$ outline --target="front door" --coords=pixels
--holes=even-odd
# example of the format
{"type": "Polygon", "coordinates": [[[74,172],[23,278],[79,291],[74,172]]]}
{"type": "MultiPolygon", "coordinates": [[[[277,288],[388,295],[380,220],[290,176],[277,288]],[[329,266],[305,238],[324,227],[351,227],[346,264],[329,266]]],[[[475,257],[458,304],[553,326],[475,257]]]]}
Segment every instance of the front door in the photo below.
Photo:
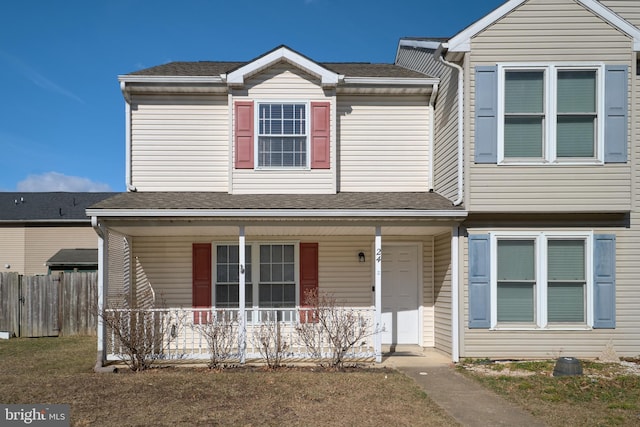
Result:
{"type": "Polygon", "coordinates": [[[382,255],[382,321],[384,328],[382,339],[382,344],[419,344],[419,294],[418,290],[419,252],[418,245],[392,245],[383,247],[382,255]]]}

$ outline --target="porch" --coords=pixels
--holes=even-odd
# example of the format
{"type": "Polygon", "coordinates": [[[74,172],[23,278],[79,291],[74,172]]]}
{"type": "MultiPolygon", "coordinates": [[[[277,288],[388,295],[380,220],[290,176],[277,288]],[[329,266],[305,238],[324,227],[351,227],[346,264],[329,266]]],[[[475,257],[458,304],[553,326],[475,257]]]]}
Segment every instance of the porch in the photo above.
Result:
{"type": "MultiPolygon", "coordinates": [[[[324,357],[329,350],[329,338],[318,335],[319,342],[313,355],[298,334],[310,309],[304,298],[307,289],[335,297],[339,308],[349,311],[367,325],[366,336],[350,349],[349,359],[382,361],[384,344],[409,345],[435,349],[448,354],[455,353],[455,291],[458,226],[467,213],[432,193],[357,195],[347,199],[345,194],[292,196],[269,195],[270,205],[295,200],[296,206],[262,209],[246,207],[265,199],[258,195],[237,196],[198,193],[198,201],[180,193],[175,201],[163,194],[164,207],[154,205],[154,194],[125,194],[115,197],[124,199],[88,210],[100,239],[101,286],[100,303],[105,310],[131,310],[144,316],[164,338],[155,344],[158,358],[173,360],[205,359],[211,355],[211,345],[206,342],[204,327],[208,320],[220,314],[236,323],[230,358],[242,363],[262,357],[256,334],[270,324],[277,326],[278,334],[287,347],[282,360],[301,360],[324,357]],[[237,199],[240,209],[195,207],[217,197],[226,203],[237,199]],[[434,200],[432,208],[448,206],[446,210],[425,208],[434,200]],[[183,200],[186,208],[171,207],[183,200]],[[397,204],[408,206],[402,209],[392,209],[397,204]],[[328,203],[327,207],[316,206],[319,202],[328,203]],[[350,208],[336,208],[341,202],[350,208]],[[133,204],[131,209],[122,208],[129,203],[133,204]]],[[[98,359],[104,361],[119,358],[122,352],[108,324],[99,326],[98,359]]]]}

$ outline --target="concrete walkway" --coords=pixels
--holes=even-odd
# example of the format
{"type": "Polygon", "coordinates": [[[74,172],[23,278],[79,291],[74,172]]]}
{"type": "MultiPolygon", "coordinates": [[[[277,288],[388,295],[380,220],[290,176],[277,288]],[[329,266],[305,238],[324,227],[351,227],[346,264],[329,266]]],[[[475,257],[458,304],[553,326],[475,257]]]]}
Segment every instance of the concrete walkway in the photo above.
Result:
{"type": "Polygon", "coordinates": [[[482,387],[477,383],[456,372],[448,357],[434,351],[427,350],[423,352],[418,350],[407,349],[388,353],[383,358],[383,366],[397,369],[415,380],[433,401],[462,425],[471,427],[502,426],[515,427],[519,426],[536,427],[545,425],[541,420],[537,419],[518,406],[511,403],[494,393],[482,387]]]}

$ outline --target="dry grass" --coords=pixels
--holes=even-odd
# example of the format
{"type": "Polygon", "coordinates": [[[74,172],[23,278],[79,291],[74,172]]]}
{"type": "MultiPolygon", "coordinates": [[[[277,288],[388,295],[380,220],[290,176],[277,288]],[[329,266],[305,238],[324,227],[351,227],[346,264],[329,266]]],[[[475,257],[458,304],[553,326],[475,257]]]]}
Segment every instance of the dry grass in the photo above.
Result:
{"type": "Polygon", "coordinates": [[[527,410],[550,426],[591,426],[640,425],[640,376],[636,367],[614,363],[602,363],[583,361],[583,376],[552,377],[555,361],[498,363],[475,362],[462,363],[459,369],[477,380],[486,387],[493,390],[527,410]]]}
{"type": "Polygon", "coordinates": [[[204,368],[172,368],[154,369],[140,373],[96,374],[92,372],[95,354],[95,338],[81,337],[16,339],[0,342],[0,403],[58,403],[71,405],[71,423],[76,426],[92,425],[109,426],[179,425],[306,426],[348,425],[377,426],[396,425],[419,426],[444,426],[456,424],[420,390],[412,380],[395,371],[378,369],[354,369],[343,372],[331,372],[307,369],[285,369],[269,372],[261,368],[246,368],[215,371],[204,368]]]}

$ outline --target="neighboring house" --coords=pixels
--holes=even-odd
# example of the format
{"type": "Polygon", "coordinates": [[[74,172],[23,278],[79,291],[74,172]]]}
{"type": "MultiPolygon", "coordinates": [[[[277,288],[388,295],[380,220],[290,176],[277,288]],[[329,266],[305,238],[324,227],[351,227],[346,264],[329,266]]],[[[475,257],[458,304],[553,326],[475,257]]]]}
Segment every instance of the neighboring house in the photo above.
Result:
{"type": "Polygon", "coordinates": [[[49,270],[47,263],[59,250],[82,248],[97,250],[98,241],[85,211],[87,207],[111,196],[116,193],[38,192],[0,192],[0,270],[6,272],[16,272],[27,275],[47,274],[49,270]]]}
{"type": "MultiPolygon", "coordinates": [[[[318,63],[282,45],[247,63],[203,62],[166,64],[119,77],[127,108],[127,182],[130,190],[87,209],[100,236],[103,303],[148,286],[172,308],[237,308],[250,327],[259,323],[258,312],[276,309],[293,324],[307,289],[334,294],[342,303],[366,313],[382,331],[364,346],[380,361],[382,344],[414,344],[448,353],[455,362],[461,357],[553,357],[561,354],[594,358],[606,351],[630,356],[640,354],[640,294],[634,282],[638,255],[637,168],[632,166],[638,155],[636,111],[640,106],[636,63],[640,46],[640,7],[623,1],[565,0],[512,0],[450,39],[401,39],[395,64],[318,63]]],[[[99,330],[99,359],[113,358],[105,330],[99,330]]]]}
{"type": "Polygon", "coordinates": [[[50,273],[53,272],[93,272],[98,271],[98,252],[97,248],[93,249],[81,248],[83,249],[62,249],[47,260],[46,264],[50,273]]]}
{"type": "Polygon", "coordinates": [[[422,38],[401,40],[396,63],[440,77],[443,91],[451,96],[456,87],[464,87],[460,115],[452,116],[450,102],[436,102],[436,147],[451,145],[453,138],[460,138],[464,154],[464,207],[469,214],[460,231],[459,327],[457,331],[458,357],[548,357],[560,355],[595,357],[611,351],[630,356],[640,353],[640,292],[637,286],[639,242],[638,189],[637,185],[639,81],[637,64],[640,47],[640,3],[627,1],[559,0],[511,0],[443,44],[422,38]],[[451,134],[450,129],[460,124],[460,131],[451,134]],[[439,58],[452,63],[446,67],[439,58]]]}

